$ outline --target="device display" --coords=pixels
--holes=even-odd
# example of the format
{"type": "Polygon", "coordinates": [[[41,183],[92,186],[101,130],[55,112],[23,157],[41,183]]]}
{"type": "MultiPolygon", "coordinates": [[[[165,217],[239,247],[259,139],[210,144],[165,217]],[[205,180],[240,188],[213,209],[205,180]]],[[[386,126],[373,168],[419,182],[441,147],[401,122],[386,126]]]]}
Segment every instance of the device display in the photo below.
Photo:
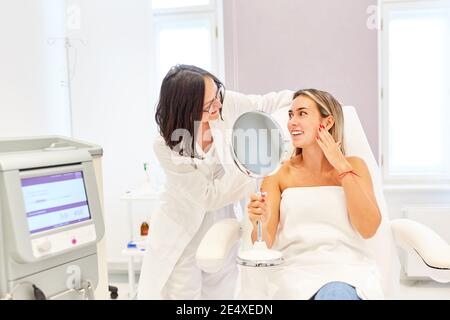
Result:
{"type": "Polygon", "coordinates": [[[24,198],[29,230],[31,234],[40,232],[91,219],[85,188],[83,173],[82,171],[71,172],[35,177],[25,178],[21,179],[21,184],[24,198]]]}

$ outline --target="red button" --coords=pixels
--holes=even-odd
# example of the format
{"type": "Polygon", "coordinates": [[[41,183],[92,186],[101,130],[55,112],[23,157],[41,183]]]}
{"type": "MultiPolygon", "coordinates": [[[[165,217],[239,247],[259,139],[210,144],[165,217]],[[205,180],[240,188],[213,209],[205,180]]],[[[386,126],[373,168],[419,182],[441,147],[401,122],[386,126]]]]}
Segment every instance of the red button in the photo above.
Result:
{"type": "Polygon", "coordinates": [[[77,241],[74,237],[71,242],[72,242],[73,246],[74,245],[78,242],[77,241]]]}

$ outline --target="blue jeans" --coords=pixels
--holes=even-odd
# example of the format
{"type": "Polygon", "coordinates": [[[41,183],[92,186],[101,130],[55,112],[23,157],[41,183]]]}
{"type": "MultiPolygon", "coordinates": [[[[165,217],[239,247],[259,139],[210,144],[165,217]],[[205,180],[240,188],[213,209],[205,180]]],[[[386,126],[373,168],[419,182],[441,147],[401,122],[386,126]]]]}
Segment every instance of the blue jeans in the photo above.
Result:
{"type": "Polygon", "coordinates": [[[329,282],[319,289],[315,295],[310,300],[361,300],[361,298],[357,295],[356,290],[353,286],[343,282],[329,282]]]}

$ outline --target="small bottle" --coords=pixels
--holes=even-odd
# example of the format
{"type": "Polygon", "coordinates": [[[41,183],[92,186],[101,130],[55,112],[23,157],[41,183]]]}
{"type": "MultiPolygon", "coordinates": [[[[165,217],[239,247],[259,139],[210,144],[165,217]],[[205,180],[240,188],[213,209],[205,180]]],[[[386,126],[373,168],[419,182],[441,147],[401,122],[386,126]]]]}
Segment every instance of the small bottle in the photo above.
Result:
{"type": "Polygon", "coordinates": [[[149,228],[149,224],[145,221],[143,222],[142,223],[140,229],[140,235],[143,237],[148,236],[149,228]]]}

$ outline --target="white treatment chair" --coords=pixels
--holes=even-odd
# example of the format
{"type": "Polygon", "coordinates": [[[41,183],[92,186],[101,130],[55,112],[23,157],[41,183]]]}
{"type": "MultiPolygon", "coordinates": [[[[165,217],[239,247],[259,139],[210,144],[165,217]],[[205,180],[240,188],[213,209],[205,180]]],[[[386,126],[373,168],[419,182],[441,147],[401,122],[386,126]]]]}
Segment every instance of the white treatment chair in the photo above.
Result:
{"type": "MultiPolygon", "coordinates": [[[[400,263],[398,256],[397,246],[409,252],[413,252],[422,262],[423,267],[429,277],[440,282],[450,282],[450,247],[437,233],[425,226],[410,219],[400,219],[390,220],[383,192],[380,172],[372,152],[358,116],[354,107],[344,106],[344,146],[348,156],[357,156],[365,160],[372,177],[374,190],[382,216],[382,222],[375,236],[366,241],[369,250],[371,250],[380,268],[383,279],[383,289],[387,299],[399,299],[400,263]]],[[[241,249],[247,249],[252,245],[250,236],[252,227],[245,214],[241,222],[231,219],[223,220],[212,226],[203,239],[198,249],[196,257],[198,266],[206,272],[215,272],[220,270],[228,255],[230,250],[237,241],[242,240],[241,249]]],[[[270,268],[262,268],[240,267],[240,288],[236,298],[243,299],[268,299],[266,292],[267,287],[265,277],[270,268]]],[[[286,137],[290,137],[287,128],[288,115],[287,107],[278,111],[272,115],[285,130],[286,137]]]]}

